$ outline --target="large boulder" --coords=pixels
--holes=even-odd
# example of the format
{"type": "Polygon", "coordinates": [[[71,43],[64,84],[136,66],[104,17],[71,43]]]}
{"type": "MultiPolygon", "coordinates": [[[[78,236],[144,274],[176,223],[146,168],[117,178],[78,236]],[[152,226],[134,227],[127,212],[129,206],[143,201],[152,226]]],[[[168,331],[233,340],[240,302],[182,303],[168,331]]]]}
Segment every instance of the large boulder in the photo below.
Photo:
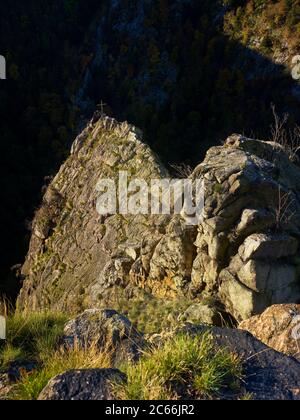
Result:
{"type": "Polygon", "coordinates": [[[295,357],[300,361],[300,305],[293,304],[287,305],[284,304],[280,305],[275,305],[269,308],[262,314],[253,317],[240,323],[239,328],[248,331],[257,338],[270,347],[288,355],[295,357]]]}
{"type": "Polygon", "coordinates": [[[77,401],[96,400],[114,400],[112,383],[118,383],[126,381],[126,376],[116,369],[91,369],[89,370],[77,370],[69,371],[56,377],[51,380],[41,393],[38,399],[41,400],[51,400],[68,401],[73,400],[77,401]]]}
{"type": "Polygon", "coordinates": [[[197,255],[193,264],[191,280],[191,288],[196,295],[204,292],[217,295],[230,314],[240,321],[262,312],[272,304],[297,302],[300,298],[299,264],[300,190],[300,169],[289,160],[282,147],[274,143],[253,140],[234,134],[221,146],[210,149],[204,162],[195,169],[193,177],[205,177],[205,218],[200,224],[196,241],[197,255]]]}
{"type": "Polygon", "coordinates": [[[300,298],[300,260],[298,256],[300,232],[300,168],[290,161],[282,147],[273,143],[249,139],[235,134],[221,146],[210,148],[205,159],[191,174],[190,180],[204,179],[205,185],[205,203],[203,217],[198,226],[188,225],[183,213],[174,215],[132,215],[110,214],[99,216],[96,209],[98,180],[107,178],[118,181],[120,170],[130,172],[130,179],[137,178],[148,181],[169,177],[168,172],[142,139],[140,131],[126,123],[120,124],[112,119],[95,116],[73,145],[71,154],[49,187],[34,220],[30,249],[22,271],[25,281],[18,300],[19,309],[30,310],[50,308],[79,313],[90,307],[115,307],[119,301],[130,299],[136,289],[141,288],[155,296],[169,299],[187,296],[197,299],[204,295],[220,301],[226,311],[239,321],[260,313],[272,304],[297,302],[300,298]]]}
{"type": "Polygon", "coordinates": [[[111,352],[114,360],[119,361],[124,359],[134,360],[138,358],[143,345],[143,336],[138,332],[127,318],[113,310],[106,310],[90,309],[70,321],[65,325],[64,332],[63,343],[66,348],[72,348],[75,346],[85,348],[95,344],[101,350],[111,352]]]}
{"type": "MultiPolygon", "coordinates": [[[[99,181],[105,179],[119,181],[119,171],[128,171],[129,176],[145,180],[167,178],[169,173],[146,144],[142,142],[142,135],[138,129],[126,123],[121,124],[112,119],[95,115],[84,131],[75,140],[69,157],[63,165],[47,190],[40,208],[37,212],[32,225],[32,234],[29,251],[22,272],[24,283],[18,301],[19,308],[30,311],[48,308],[78,313],[88,307],[113,307],[115,302],[127,295],[127,286],[131,292],[132,287],[144,287],[147,274],[150,270],[149,261],[166,232],[169,216],[161,216],[106,214],[100,216],[97,211],[98,185],[99,181]]],[[[172,274],[168,272],[169,278],[165,281],[154,279],[149,287],[156,290],[158,294],[174,296],[176,288],[171,278],[172,274]]],[[[189,270],[184,269],[184,262],[180,261],[182,272],[189,274],[189,270]]],[[[184,258],[177,252],[181,260],[184,258]]]]}

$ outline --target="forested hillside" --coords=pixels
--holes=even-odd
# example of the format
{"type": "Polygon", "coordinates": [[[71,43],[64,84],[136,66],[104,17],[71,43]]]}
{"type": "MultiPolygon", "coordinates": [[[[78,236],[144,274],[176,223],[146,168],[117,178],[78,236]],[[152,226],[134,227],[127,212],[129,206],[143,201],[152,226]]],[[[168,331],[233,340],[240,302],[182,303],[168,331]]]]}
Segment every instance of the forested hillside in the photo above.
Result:
{"type": "Polygon", "coordinates": [[[45,182],[44,177],[53,174],[66,155],[73,135],[76,121],[76,112],[72,104],[72,93],[83,75],[89,58],[83,52],[90,23],[99,7],[99,1],[89,0],[90,7],[86,7],[86,1],[65,1],[31,0],[19,1],[13,0],[9,2],[2,2],[0,6],[0,53],[6,57],[7,65],[8,79],[0,83],[0,122],[1,144],[1,191],[2,195],[1,216],[1,244],[0,287],[5,282],[4,291],[10,294],[14,290],[15,276],[10,271],[10,267],[23,261],[28,241],[30,222],[33,216],[33,212],[39,202],[41,189],[45,182]]]}
{"type": "Polygon", "coordinates": [[[300,2],[297,0],[284,0],[276,1],[250,0],[248,1],[231,1],[225,2],[230,6],[225,16],[224,23],[224,27],[225,31],[230,37],[239,41],[245,46],[254,48],[269,56],[278,62],[290,64],[288,60],[293,53],[299,53],[300,19],[300,2]]]}
{"type": "Polygon", "coordinates": [[[106,102],[105,110],[119,119],[127,119],[144,130],[145,139],[167,164],[184,161],[192,164],[200,161],[208,147],[218,143],[228,135],[237,132],[268,139],[272,120],[271,103],[275,103],[278,113],[289,112],[291,123],[300,121],[299,86],[290,76],[291,57],[297,53],[300,28],[300,0],[265,1],[159,0],[88,0],[27,0],[22,2],[14,0],[0,6],[0,54],[6,56],[8,68],[8,79],[0,84],[0,104],[2,221],[0,280],[1,290],[10,294],[18,288],[10,271],[12,265],[23,262],[29,234],[30,221],[40,200],[40,192],[47,176],[54,174],[68,153],[70,143],[84,120],[90,116],[101,101],[106,102]]]}

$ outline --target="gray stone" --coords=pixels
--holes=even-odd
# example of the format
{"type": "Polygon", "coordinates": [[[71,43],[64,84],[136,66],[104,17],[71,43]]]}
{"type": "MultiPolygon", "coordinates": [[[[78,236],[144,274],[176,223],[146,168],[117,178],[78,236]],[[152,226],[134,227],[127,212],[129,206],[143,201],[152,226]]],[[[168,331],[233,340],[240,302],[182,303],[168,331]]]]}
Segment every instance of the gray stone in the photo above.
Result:
{"type": "Polygon", "coordinates": [[[219,295],[227,310],[233,317],[239,321],[246,319],[252,316],[253,314],[262,312],[265,308],[266,304],[268,306],[269,302],[266,302],[266,297],[257,293],[244,285],[233,275],[227,270],[223,270],[220,276],[222,282],[219,291],[219,295]]]}
{"type": "Polygon", "coordinates": [[[89,370],[75,370],[64,373],[52,379],[40,394],[38,400],[78,401],[97,400],[114,400],[112,383],[118,383],[126,381],[126,376],[116,369],[91,369],[89,370]]]}
{"type": "Polygon", "coordinates": [[[207,304],[199,303],[190,306],[184,313],[179,316],[178,320],[183,321],[201,324],[206,324],[210,325],[221,326],[223,321],[222,314],[217,308],[207,304]]]}
{"type": "Polygon", "coordinates": [[[64,336],[62,340],[63,344],[67,348],[78,346],[85,348],[93,344],[97,345],[100,349],[109,351],[113,354],[115,361],[126,360],[130,359],[134,360],[138,358],[143,345],[143,336],[138,332],[127,318],[113,310],[104,310],[92,309],[86,311],[74,319],[68,322],[64,329],[64,336]]]}
{"type": "Polygon", "coordinates": [[[239,250],[239,254],[245,262],[251,259],[266,259],[270,258],[274,259],[278,259],[295,255],[297,251],[298,247],[298,241],[294,238],[290,237],[286,235],[274,235],[258,234],[254,234],[246,238],[244,243],[239,250]]]}
{"type": "Polygon", "coordinates": [[[296,282],[296,271],[293,265],[282,264],[278,263],[272,264],[259,261],[249,260],[238,272],[238,277],[241,282],[248,287],[256,292],[267,293],[275,290],[279,290],[296,282]]]}

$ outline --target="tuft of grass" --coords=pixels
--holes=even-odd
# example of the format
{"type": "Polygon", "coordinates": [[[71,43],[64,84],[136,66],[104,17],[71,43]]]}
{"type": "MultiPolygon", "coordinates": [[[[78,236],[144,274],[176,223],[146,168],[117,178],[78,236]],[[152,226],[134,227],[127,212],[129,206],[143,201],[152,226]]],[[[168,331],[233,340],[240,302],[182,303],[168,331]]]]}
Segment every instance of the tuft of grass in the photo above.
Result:
{"type": "Polygon", "coordinates": [[[9,344],[5,346],[4,346],[0,353],[1,355],[1,369],[8,369],[11,364],[12,363],[23,358],[23,352],[21,348],[12,346],[13,345],[9,344]]]}
{"type": "Polygon", "coordinates": [[[55,313],[35,313],[27,315],[16,313],[7,318],[7,339],[0,349],[0,370],[7,368],[9,364],[16,361],[29,360],[33,360],[38,363],[48,354],[52,353],[60,338],[63,333],[63,327],[67,320],[66,315],[55,313]]]}
{"type": "Polygon", "coordinates": [[[253,394],[249,393],[244,393],[239,399],[242,401],[252,401],[254,398],[253,394]]]}
{"type": "Polygon", "coordinates": [[[219,391],[226,388],[232,391],[238,390],[242,371],[238,359],[235,355],[220,349],[212,359],[207,361],[205,368],[200,375],[196,375],[194,381],[193,386],[197,393],[206,397],[219,393],[219,391]]]}
{"type": "Polygon", "coordinates": [[[184,334],[169,339],[160,347],[153,348],[144,354],[139,363],[129,363],[121,368],[127,375],[128,379],[127,384],[115,385],[115,393],[120,400],[174,400],[182,398],[208,398],[225,390],[236,388],[239,380],[242,376],[242,363],[237,357],[225,350],[215,350],[210,333],[205,333],[200,336],[194,337],[184,334]]]}
{"type": "Polygon", "coordinates": [[[11,397],[15,400],[36,400],[41,392],[52,378],[69,370],[84,369],[109,368],[111,365],[111,352],[107,350],[100,351],[96,343],[86,348],[75,346],[75,348],[66,350],[62,348],[54,352],[47,355],[43,361],[43,366],[38,370],[29,373],[24,371],[21,376],[21,380],[16,385],[11,397]]]}
{"type": "Polygon", "coordinates": [[[12,392],[10,398],[16,400],[36,400],[50,379],[68,370],[76,369],[105,368],[111,366],[111,351],[100,351],[95,343],[86,348],[82,348],[77,345],[72,349],[59,348],[59,343],[60,339],[63,334],[64,325],[68,319],[66,315],[58,313],[35,313],[27,315],[18,313],[12,313],[7,320],[7,339],[0,349],[0,370],[8,369],[12,362],[21,362],[25,360],[30,360],[36,362],[37,366],[35,370],[31,372],[21,371],[21,378],[14,387],[12,392]]]}

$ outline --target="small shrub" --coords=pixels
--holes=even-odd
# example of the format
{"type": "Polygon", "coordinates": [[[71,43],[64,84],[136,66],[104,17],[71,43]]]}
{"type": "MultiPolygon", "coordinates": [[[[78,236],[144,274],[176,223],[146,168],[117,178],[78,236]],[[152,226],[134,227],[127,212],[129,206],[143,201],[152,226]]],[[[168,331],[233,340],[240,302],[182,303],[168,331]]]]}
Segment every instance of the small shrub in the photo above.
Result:
{"type": "Polygon", "coordinates": [[[184,163],[180,163],[182,164],[174,164],[170,165],[171,168],[176,176],[180,179],[189,179],[193,172],[193,168],[190,166],[184,163]]]}
{"type": "Polygon", "coordinates": [[[297,203],[293,197],[292,192],[283,192],[279,186],[278,193],[278,199],[274,207],[275,208],[274,213],[276,229],[280,230],[286,228],[293,220],[297,215],[297,211],[295,203],[297,203]]]}

